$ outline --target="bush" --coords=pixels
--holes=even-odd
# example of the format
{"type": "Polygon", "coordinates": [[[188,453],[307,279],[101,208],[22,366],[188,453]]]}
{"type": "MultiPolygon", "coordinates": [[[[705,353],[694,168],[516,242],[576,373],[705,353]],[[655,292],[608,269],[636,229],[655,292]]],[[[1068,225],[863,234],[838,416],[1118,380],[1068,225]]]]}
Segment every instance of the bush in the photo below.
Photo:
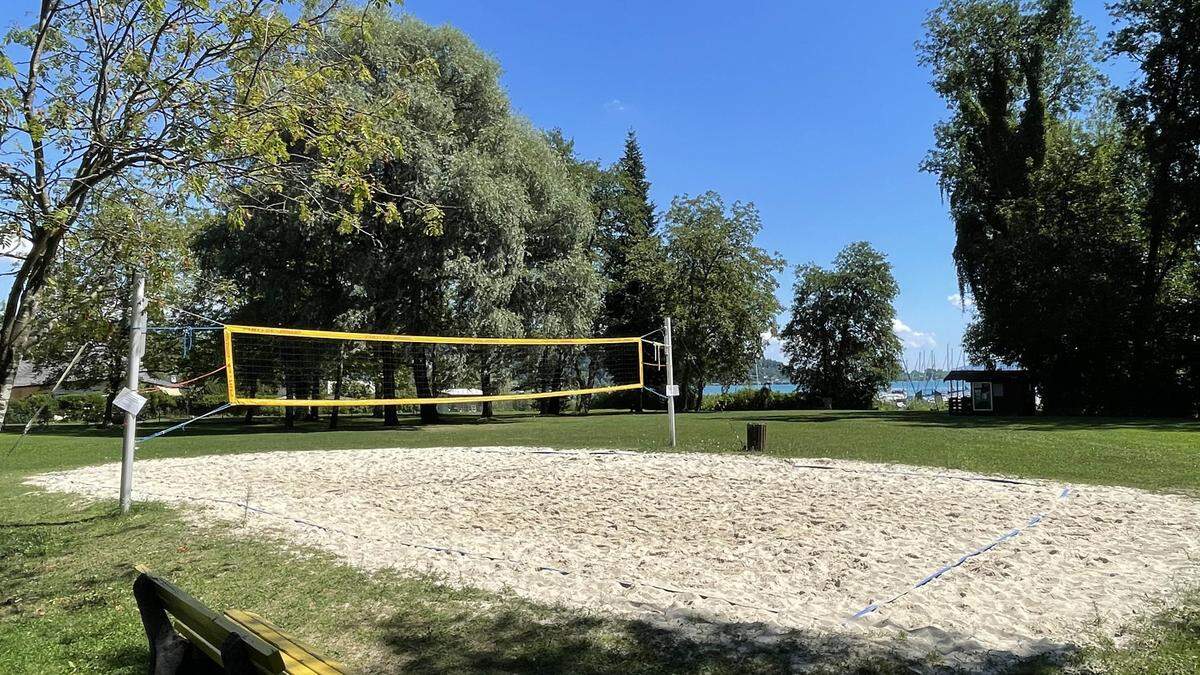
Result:
{"type": "Polygon", "coordinates": [[[68,394],[56,397],[45,394],[36,394],[10,403],[5,422],[20,424],[26,424],[34,413],[41,409],[36,424],[44,424],[54,421],[78,422],[96,424],[102,421],[107,397],[101,393],[86,393],[84,394],[68,394]]]}
{"type": "Polygon", "coordinates": [[[52,420],[53,416],[57,410],[57,401],[52,397],[46,394],[36,394],[17,400],[10,401],[6,418],[7,423],[24,425],[39,408],[45,407],[37,420],[37,424],[44,424],[52,420]]]}
{"type": "Polygon", "coordinates": [[[787,393],[779,393],[765,387],[760,389],[740,389],[724,394],[706,397],[702,405],[703,410],[716,412],[727,411],[789,410],[819,409],[825,407],[820,399],[809,395],[805,392],[798,391],[787,393]]]}

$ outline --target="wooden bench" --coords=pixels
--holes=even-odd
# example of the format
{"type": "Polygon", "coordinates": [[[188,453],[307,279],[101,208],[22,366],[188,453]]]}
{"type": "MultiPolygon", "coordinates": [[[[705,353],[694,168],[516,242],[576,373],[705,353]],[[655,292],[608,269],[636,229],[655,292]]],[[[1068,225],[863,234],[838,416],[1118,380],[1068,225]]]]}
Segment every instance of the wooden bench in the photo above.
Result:
{"type": "Polygon", "coordinates": [[[218,614],[176,586],[142,566],[137,566],[138,575],[134,583],[134,593],[150,647],[150,675],[186,675],[196,673],[229,673],[235,675],[287,674],[302,675],[330,675],[351,673],[350,669],[322,655],[256,614],[242,610],[231,610],[218,614]]]}

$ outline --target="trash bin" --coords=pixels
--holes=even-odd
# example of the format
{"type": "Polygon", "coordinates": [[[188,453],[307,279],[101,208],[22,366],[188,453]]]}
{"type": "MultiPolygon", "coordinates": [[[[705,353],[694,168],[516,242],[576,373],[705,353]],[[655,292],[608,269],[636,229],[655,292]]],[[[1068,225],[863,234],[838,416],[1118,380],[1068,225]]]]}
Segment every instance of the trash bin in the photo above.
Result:
{"type": "Polygon", "coordinates": [[[766,447],[766,427],[765,423],[752,422],[747,424],[747,442],[746,447],[748,451],[763,452],[766,447]]]}

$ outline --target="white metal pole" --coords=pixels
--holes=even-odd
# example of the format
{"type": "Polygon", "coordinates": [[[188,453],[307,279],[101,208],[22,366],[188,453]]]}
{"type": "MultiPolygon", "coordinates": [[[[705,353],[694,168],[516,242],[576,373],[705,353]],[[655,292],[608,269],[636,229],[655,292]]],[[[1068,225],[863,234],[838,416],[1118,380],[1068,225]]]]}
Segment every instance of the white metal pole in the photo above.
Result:
{"type": "Polygon", "coordinates": [[[669,447],[676,447],[675,396],[675,389],[673,373],[672,323],[671,318],[666,317],[664,327],[664,345],[666,364],[667,403],[669,434],[669,447]]]}
{"type": "MultiPolygon", "coordinates": [[[[134,392],[138,391],[141,359],[144,353],[146,329],[146,301],[144,291],[145,280],[142,272],[136,272],[133,278],[133,286],[130,304],[130,348],[128,360],[126,387],[134,392]]],[[[122,513],[128,513],[132,504],[133,465],[136,439],[136,414],[126,412],[122,452],[122,460],[120,486],[120,508],[122,513]]]]}

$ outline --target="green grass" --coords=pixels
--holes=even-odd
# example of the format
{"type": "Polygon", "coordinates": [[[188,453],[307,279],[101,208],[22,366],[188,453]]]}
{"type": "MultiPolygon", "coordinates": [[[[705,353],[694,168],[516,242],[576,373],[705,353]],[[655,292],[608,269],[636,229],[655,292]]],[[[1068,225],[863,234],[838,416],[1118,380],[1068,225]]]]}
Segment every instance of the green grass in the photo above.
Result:
{"type": "MultiPolygon", "coordinates": [[[[669,632],[643,624],[528,603],[508,595],[449,589],[432,580],[381,574],[367,576],[318,553],[298,557],[269,542],[248,542],[227,529],[194,530],[169,508],[140,504],[129,518],[111,516],[112,502],[81,507],[65,496],[41,494],[20,483],[28,474],[118,460],[119,431],[64,426],[37,430],[10,453],[15,434],[0,435],[0,663],[6,673],[100,672],[142,673],[147,653],[130,590],[133,563],[145,562],[216,608],[243,607],[260,612],[329,652],[369,671],[456,672],[779,672],[797,660],[814,659],[831,671],[893,672],[928,665],[901,662],[856,643],[832,644],[798,633],[769,646],[749,642],[731,626],[710,626],[721,640],[669,632]]],[[[1046,478],[1071,483],[1121,484],[1154,490],[1200,494],[1200,424],[1189,421],[1043,418],[1003,420],[955,418],[935,413],[832,412],[690,414],[679,417],[680,450],[714,452],[739,451],[746,421],[766,420],[771,454],[896,462],[1046,478]]],[[[527,445],[661,449],[666,432],[663,415],[598,414],[548,419],[517,415],[486,424],[459,417],[446,424],[383,429],[375,419],[345,420],[345,429],[331,432],[312,422],[287,433],[274,421],[247,427],[228,421],[205,423],[144,445],[139,458],[280,450],[456,445],[527,445]]],[[[1182,607],[1166,611],[1142,627],[1132,648],[1099,648],[1077,657],[1097,667],[1122,672],[1185,672],[1177,666],[1200,663],[1200,598],[1190,594],[1182,607]]]]}

